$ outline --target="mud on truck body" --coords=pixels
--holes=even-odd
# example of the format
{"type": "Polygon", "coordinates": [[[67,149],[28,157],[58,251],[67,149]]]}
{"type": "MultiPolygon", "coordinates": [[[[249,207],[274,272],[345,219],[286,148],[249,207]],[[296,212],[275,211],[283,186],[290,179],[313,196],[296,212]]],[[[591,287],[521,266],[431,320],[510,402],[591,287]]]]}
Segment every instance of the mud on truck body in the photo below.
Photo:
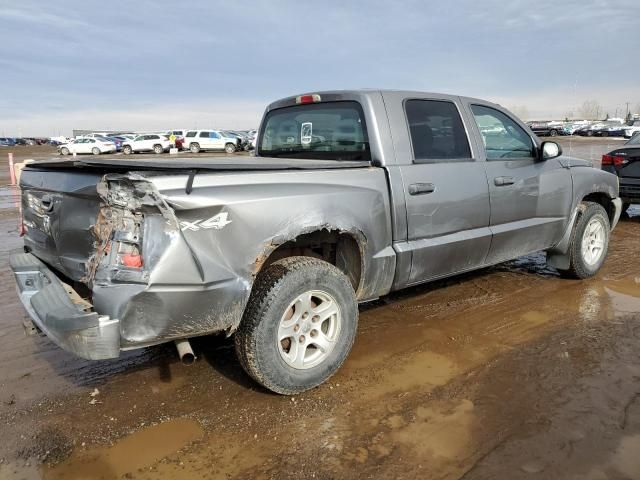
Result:
{"type": "Polygon", "coordinates": [[[558,144],[538,140],[520,121],[498,105],[466,97],[413,92],[379,91],[334,91],[286,98],[270,105],[260,126],[256,157],[45,161],[27,165],[21,176],[24,252],[10,257],[20,297],[35,326],[63,348],[85,359],[115,359],[121,351],[220,332],[234,334],[237,356],[245,369],[258,383],[278,393],[293,394],[321,384],[341,366],[355,340],[359,304],[404,287],[498,263],[544,249],[550,264],[566,274],[582,278],[595,274],[605,259],[610,231],[617,222],[621,207],[616,176],[592,168],[588,162],[562,156],[558,144]]]}

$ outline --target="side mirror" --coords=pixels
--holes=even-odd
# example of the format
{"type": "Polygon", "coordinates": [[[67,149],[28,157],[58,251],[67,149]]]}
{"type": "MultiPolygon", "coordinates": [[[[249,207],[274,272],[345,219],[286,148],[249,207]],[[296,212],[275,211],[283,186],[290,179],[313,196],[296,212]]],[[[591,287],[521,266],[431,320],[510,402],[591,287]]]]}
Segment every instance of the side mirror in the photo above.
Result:
{"type": "Polygon", "coordinates": [[[562,148],[558,143],[551,141],[546,141],[542,143],[540,150],[540,156],[539,160],[543,161],[559,157],[562,153],[562,148]]]}

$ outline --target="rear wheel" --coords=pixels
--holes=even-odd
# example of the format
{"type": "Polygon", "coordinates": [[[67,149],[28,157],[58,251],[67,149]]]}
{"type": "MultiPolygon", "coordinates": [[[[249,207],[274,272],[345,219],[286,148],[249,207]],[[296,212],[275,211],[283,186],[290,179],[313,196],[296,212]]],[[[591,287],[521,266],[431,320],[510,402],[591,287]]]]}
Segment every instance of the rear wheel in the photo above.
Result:
{"type": "Polygon", "coordinates": [[[552,137],[558,136],[557,135],[558,132],[554,129],[551,129],[553,130],[550,130],[549,135],[552,137]]]}
{"type": "Polygon", "coordinates": [[[129,145],[125,145],[122,150],[124,154],[128,155],[132,153],[132,147],[129,145]]]}
{"type": "Polygon", "coordinates": [[[347,276],[334,266],[322,260],[309,257],[292,257],[276,261],[257,276],[241,325],[235,335],[235,346],[238,357],[244,369],[252,378],[265,387],[279,394],[296,394],[317,386],[324,382],[339,369],[352,347],[357,328],[358,310],[354,290],[347,276]]]}
{"type": "Polygon", "coordinates": [[[92,154],[95,155],[99,155],[101,152],[99,148],[97,147],[93,147],[92,150],[92,154]]]}
{"type": "Polygon", "coordinates": [[[164,152],[164,148],[159,144],[155,144],[153,148],[154,153],[159,154],[163,153],[164,152]]]}
{"type": "Polygon", "coordinates": [[[225,146],[225,151],[227,154],[231,154],[235,152],[236,151],[236,147],[235,145],[231,143],[227,143],[225,146]]]}
{"type": "Polygon", "coordinates": [[[610,227],[609,219],[606,211],[600,204],[591,202],[583,202],[580,206],[580,212],[574,228],[568,254],[570,261],[569,269],[563,271],[563,273],[574,278],[584,279],[595,275],[604,263],[608,250],[610,227]]]}
{"type": "Polygon", "coordinates": [[[201,149],[200,150],[200,145],[197,143],[191,143],[189,148],[192,153],[199,153],[201,149]]]}

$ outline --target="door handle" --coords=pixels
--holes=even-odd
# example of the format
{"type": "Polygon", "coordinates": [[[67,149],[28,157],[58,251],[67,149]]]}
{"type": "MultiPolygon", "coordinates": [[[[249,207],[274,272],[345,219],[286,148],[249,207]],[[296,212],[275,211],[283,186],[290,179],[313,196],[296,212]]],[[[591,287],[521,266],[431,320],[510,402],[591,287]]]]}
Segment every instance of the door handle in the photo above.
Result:
{"type": "Polygon", "coordinates": [[[494,184],[497,186],[503,186],[512,185],[516,182],[515,181],[513,177],[506,176],[502,176],[494,178],[494,184]]]}
{"type": "Polygon", "coordinates": [[[419,195],[433,193],[435,190],[435,186],[431,183],[417,183],[409,185],[408,191],[410,195],[419,195]]]}

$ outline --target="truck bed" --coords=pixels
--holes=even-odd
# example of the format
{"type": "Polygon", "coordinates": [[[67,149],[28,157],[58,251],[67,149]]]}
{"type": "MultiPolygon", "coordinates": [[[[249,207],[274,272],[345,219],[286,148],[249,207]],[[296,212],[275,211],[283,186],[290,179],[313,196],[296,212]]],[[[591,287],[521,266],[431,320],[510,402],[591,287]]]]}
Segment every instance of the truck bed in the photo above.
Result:
{"type": "Polygon", "coordinates": [[[206,156],[170,158],[150,156],[138,158],[123,157],[115,158],[104,158],[96,157],[42,160],[28,164],[28,168],[68,168],[72,167],[81,168],[106,168],[110,170],[202,170],[227,171],[291,170],[339,169],[350,168],[364,168],[372,164],[368,161],[272,158],[243,156],[223,157],[206,156]]]}

